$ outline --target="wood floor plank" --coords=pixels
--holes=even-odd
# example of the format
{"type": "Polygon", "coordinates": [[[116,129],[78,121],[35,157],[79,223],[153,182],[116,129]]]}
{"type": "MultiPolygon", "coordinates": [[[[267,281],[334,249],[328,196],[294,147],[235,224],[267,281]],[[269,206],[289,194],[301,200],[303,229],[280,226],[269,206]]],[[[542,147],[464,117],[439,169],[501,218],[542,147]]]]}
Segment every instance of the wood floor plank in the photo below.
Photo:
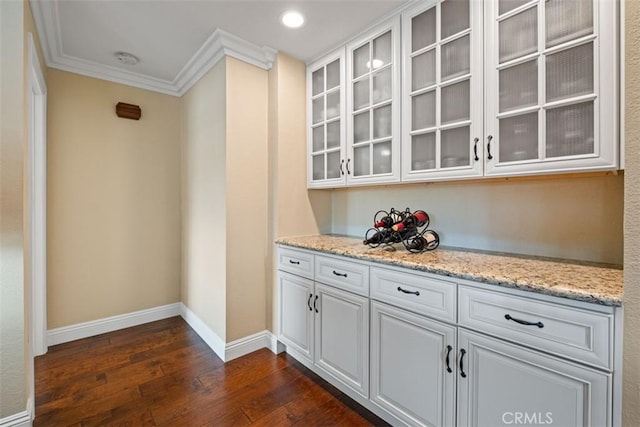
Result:
{"type": "Polygon", "coordinates": [[[276,409],[263,417],[252,423],[251,425],[255,427],[264,426],[264,427],[281,426],[290,426],[294,424],[295,420],[294,416],[291,414],[285,406],[281,406],[276,409]]]}
{"type": "Polygon", "coordinates": [[[366,426],[372,425],[368,421],[355,412],[351,411],[347,406],[336,400],[330,400],[317,408],[305,417],[295,423],[296,426],[313,427],[334,427],[343,426],[347,427],[366,426]]]}
{"type": "Polygon", "coordinates": [[[296,399],[299,395],[304,394],[305,390],[309,387],[309,383],[305,381],[305,377],[300,377],[295,380],[274,389],[265,390],[265,393],[252,399],[248,399],[241,405],[242,409],[252,421],[256,421],[264,417],[278,408],[296,399]]]}
{"type": "Polygon", "coordinates": [[[121,406],[95,415],[82,420],[82,427],[110,425],[108,426],[156,426],[151,413],[150,409],[139,406],[139,402],[130,402],[121,406]]]}
{"type": "Polygon", "coordinates": [[[240,426],[386,425],[383,421],[361,407],[286,354],[276,356],[267,349],[262,349],[224,364],[194,331],[179,316],[155,322],[52,347],[47,354],[36,359],[36,416],[33,426],[177,426],[181,427],[204,426],[240,426]]]}
{"type": "Polygon", "coordinates": [[[318,407],[333,399],[333,396],[323,388],[315,386],[311,380],[307,378],[309,384],[307,389],[301,394],[291,401],[286,403],[285,406],[290,414],[292,415],[295,420],[300,420],[302,419],[311,413],[318,407]]]}
{"type": "Polygon", "coordinates": [[[260,381],[265,377],[288,366],[287,360],[281,357],[276,357],[267,349],[262,349],[243,357],[233,360],[225,364],[222,369],[215,369],[198,377],[205,388],[221,393],[233,391],[260,381]]]}
{"type": "Polygon", "coordinates": [[[157,405],[152,412],[156,422],[161,424],[184,414],[200,411],[204,406],[211,414],[222,414],[240,409],[242,403],[249,399],[259,396],[283,384],[289,383],[301,375],[298,371],[291,367],[287,367],[265,377],[258,383],[225,393],[218,393],[214,390],[208,389],[199,390],[187,396],[178,396],[168,395],[157,403],[166,403],[157,405]]]}
{"type": "Polygon", "coordinates": [[[34,426],[47,426],[68,425],[97,415],[110,408],[115,408],[134,400],[138,399],[140,396],[137,386],[129,385],[124,388],[114,393],[98,397],[96,396],[78,395],[71,398],[66,398],[48,403],[42,406],[49,406],[40,410],[36,409],[36,417],[34,422],[34,426]]]}

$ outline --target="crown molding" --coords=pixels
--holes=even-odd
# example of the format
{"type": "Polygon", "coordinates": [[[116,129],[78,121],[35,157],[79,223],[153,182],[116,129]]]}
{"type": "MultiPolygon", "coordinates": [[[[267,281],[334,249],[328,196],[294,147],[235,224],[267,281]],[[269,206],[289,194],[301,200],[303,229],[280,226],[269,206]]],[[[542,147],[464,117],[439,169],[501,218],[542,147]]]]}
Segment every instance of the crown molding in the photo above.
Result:
{"type": "Polygon", "coordinates": [[[179,96],[181,96],[189,90],[208,71],[221,59],[225,56],[230,56],[243,61],[267,70],[271,69],[277,53],[277,50],[265,46],[261,47],[220,29],[216,29],[213,33],[203,44],[177,75],[173,82],[173,84],[179,96]]]}
{"type": "Polygon", "coordinates": [[[278,50],[263,46],[259,46],[220,29],[216,29],[184,66],[173,80],[162,79],[65,54],[63,50],[58,9],[58,0],[29,0],[47,67],[61,70],[179,97],[183,95],[194,85],[220,60],[227,55],[267,70],[271,69],[278,50]]]}

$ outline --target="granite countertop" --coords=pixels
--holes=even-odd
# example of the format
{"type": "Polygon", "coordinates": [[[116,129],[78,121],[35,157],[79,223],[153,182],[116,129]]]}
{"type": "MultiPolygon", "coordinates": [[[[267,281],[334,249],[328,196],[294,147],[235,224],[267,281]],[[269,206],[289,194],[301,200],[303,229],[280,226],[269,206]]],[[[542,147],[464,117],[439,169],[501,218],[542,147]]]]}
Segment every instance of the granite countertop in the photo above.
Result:
{"type": "Polygon", "coordinates": [[[343,256],[366,261],[370,261],[457,278],[466,279],[489,284],[541,293],[558,297],[610,306],[621,306],[623,294],[623,269],[602,265],[545,258],[530,257],[508,254],[445,248],[441,247],[434,251],[417,254],[410,253],[400,246],[397,251],[389,251],[382,248],[370,248],[362,244],[362,239],[350,237],[325,235],[306,236],[281,238],[276,243],[283,245],[343,256]]]}

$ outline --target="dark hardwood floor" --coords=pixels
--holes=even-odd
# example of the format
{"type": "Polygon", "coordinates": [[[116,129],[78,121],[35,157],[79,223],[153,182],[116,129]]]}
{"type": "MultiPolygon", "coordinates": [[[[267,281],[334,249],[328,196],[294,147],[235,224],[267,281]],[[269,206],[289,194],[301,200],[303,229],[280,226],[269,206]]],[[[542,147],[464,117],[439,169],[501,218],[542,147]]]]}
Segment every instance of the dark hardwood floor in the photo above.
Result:
{"type": "Polygon", "coordinates": [[[51,347],[46,355],[35,358],[36,417],[33,426],[82,426],[105,425],[130,426],[242,426],[246,425],[283,426],[354,426],[387,425],[286,354],[276,356],[265,348],[224,364],[181,318],[177,317],[51,347]]]}

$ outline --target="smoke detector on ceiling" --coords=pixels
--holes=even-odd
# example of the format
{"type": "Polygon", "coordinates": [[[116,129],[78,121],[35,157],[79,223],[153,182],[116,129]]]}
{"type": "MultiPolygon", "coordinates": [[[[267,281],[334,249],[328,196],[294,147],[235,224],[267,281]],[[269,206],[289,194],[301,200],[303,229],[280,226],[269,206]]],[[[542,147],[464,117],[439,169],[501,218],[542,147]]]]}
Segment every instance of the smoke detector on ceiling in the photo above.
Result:
{"type": "Polygon", "coordinates": [[[135,65],[139,62],[139,58],[138,58],[134,55],[130,53],[122,51],[118,51],[120,52],[115,52],[115,54],[114,55],[119,62],[125,65],[135,65]]]}

